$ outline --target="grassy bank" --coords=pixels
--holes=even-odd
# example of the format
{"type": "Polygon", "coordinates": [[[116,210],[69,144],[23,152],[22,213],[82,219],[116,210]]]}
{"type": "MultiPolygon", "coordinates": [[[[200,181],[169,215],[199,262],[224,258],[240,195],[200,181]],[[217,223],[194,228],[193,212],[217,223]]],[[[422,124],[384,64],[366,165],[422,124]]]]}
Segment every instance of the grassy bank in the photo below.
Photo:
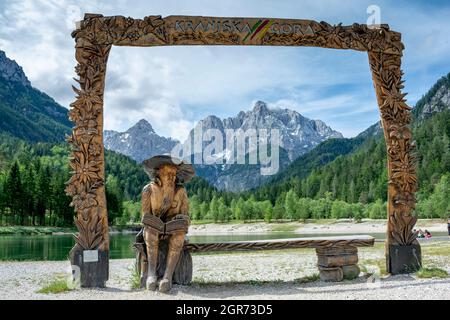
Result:
{"type": "Polygon", "coordinates": [[[0,235],[49,235],[57,233],[71,233],[76,232],[76,228],[66,227],[56,227],[34,226],[0,226],[0,235]]]}

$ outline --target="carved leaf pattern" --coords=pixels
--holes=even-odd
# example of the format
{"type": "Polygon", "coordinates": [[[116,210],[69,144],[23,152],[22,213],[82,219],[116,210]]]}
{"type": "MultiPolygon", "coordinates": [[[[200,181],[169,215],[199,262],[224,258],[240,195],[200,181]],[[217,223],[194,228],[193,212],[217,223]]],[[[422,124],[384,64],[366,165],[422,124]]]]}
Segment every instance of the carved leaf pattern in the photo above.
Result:
{"type": "Polygon", "coordinates": [[[324,22],[317,23],[312,21],[310,25],[315,34],[296,35],[277,33],[268,33],[263,38],[263,44],[270,45],[294,45],[309,46],[324,47],[340,49],[350,49],[362,51],[377,51],[400,55],[404,47],[398,34],[385,29],[369,29],[366,25],[354,24],[349,27],[345,27],[340,24],[334,26],[324,22]]]}
{"type": "Polygon", "coordinates": [[[406,245],[412,244],[418,236],[412,231],[417,219],[412,213],[416,204],[415,193],[417,189],[415,146],[409,126],[411,119],[410,107],[406,103],[405,94],[401,92],[404,86],[401,78],[403,74],[400,68],[401,56],[372,52],[368,52],[375,86],[377,90],[380,108],[386,140],[389,165],[389,189],[388,205],[389,215],[388,228],[390,232],[390,241],[395,244],[406,245]]]}
{"type": "MultiPolygon", "coordinates": [[[[86,18],[82,23],[83,27],[73,32],[73,37],[77,39],[83,39],[89,42],[104,45],[164,45],[184,43],[188,41],[195,43],[239,44],[243,41],[240,35],[232,32],[228,33],[188,32],[177,33],[170,35],[165,23],[165,19],[158,15],[145,17],[144,19],[136,19],[120,16],[104,17],[100,15],[94,15],[86,18]]],[[[264,45],[295,45],[325,47],[340,49],[350,49],[364,51],[383,52],[400,56],[404,48],[399,34],[391,31],[384,25],[379,29],[372,29],[362,24],[355,24],[351,26],[333,25],[323,22],[309,21],[308,26],[314,33],[295,34],[273,33],[267,33],[261,40],[264,45]]]]}
{"type": "Polygon", "coordinates": [[[155,44],[168,44],[168,38],[164,25],[164,21],[161,16],[148,16],[143,19],[134,19],[129,17],[117,16],[105,18],[103,17],[93,17],[99,19],[86,19],[83,21],[84,27],[80,30],[74,31],[72,35],[75,38],[82,38],[90,40],[93,43],[108,45],[115,44],[125,44],[132,45],[142,39],[151,37],[155,44]],[[95,29],[95,33],[91,32],[95,29]]]}
{"type": "Polygon", "coordinates": [[[65,190],[68,195],[72,197],[72,203],[77,213],[75,223],[79,231],[75,238],[77,244],[84,249],[98,249],[106,240],[105,235],[107,231],[104,227],[107,223],[101,213],[99,195],[100,189],[104,184],[102,134],[99,130],[99,124],[102,120],[104,78],[106,67],[106,63],[111,46],[93,45],[91,41],[97,37],[91,29],[85,29],[85,38],[77,42],[76,58],[78,62],[75,70],[80,78],[76,79],[80,88],[73,87],[77,99],[70,106],[69,117],[75,123],[72,134],[65,139],[73,147],[69,161],[69,165],[72,171],[72,177],[68,182],[65,190]]]}

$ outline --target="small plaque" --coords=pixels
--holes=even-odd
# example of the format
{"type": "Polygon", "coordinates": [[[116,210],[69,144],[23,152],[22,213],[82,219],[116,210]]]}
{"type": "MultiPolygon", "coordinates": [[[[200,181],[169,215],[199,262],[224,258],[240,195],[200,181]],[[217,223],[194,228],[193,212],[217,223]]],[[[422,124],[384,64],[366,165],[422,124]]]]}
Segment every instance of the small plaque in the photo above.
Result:
{"type": "Polygon", "coordinates": [[[98,262],[98,250],[84,250],[83,253],[83,261],[86,262],[98,262]]]}

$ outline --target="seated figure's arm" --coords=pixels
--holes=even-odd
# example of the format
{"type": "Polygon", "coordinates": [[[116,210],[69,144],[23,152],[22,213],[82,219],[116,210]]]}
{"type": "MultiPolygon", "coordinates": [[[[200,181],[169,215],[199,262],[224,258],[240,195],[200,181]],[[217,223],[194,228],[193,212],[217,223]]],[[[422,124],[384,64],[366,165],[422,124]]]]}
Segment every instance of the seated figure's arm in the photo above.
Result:
{"type": "Polygon", "coordinates": [[[147,214],[153,214],[151,204],[151,185],[149,184],[144,187],[141,198],[142,207],[141,210],[141,217],[143,217],[147,214]]]}
{"type": "Polygon", "coordinates": [[[153,211],[151,203],[152,199],[151,198],[152,191],[151,184],[148,184],[143,190],[141,200],[142,204],[141,215],[142,220],[141,221],[145,226],[150,227],[159,232],[164,232],[164,223],[157,217],[153,211]]]}
{"type": "Polygon", "coordinates": [[[180,214],[183,214],[189,216],[189,207],[188,196],[185,188],[183,188],[179,191],[180,193],[180,197],[181,203],[180,210],[180,214]]]}
{"type": "Polygon", "coordinates": [[[176,216],[175,218],[188,219],[189,221],[189,207],[188,196],[185,188],[182,188],[178,190],[177,195],[178,200],[180,204],[179,208],[179,212],[176,216]]]}

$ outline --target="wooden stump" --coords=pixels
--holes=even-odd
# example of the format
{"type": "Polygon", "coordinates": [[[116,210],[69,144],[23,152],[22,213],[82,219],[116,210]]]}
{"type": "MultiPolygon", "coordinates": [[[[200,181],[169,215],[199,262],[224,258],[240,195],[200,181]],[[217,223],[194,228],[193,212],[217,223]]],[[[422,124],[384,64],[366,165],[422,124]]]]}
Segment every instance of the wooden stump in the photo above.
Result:
{"type": "MultiPolygon", "coordinates": [[[[183,249],[178,262],[175,268],[172,280],[174,284],[188,285],[192,279],[193,267],[191,254],[187,249],[183,249]]],[[[142,276],[141,287],[145,287],[145,280],[147,277],[147,265],[145,244],[141,243],[135,243],[134,246],[136,249],[136,263],[137,273],[142,276]]],[[[163,278],[166,266],[166,260],[169,240],[165,239],[161,239],[159,245],[158,256],[157,273],[158,281],[163,278]]]]}
{"type": "MultiPolygon", "coordinates": [[[[181,252],[180,257],[175,269],[173,276],[173,283],[176,284],[186,285],[190,283],[192,279],[193,267],[191,254],[185,248],[181,252]]],[[[169,240],[161,240],[159,246],[158,258],[157,273],[158,279],[162,279],[165,271],[166,265],[168,246],[169,240]]]]}
{"type": "MultiPolygon", "coordinates": [[[[74,247],[70,253],[70,258],[73,269],[76,265],[79,269],[79,278],[81,288],[105,288],[109,275],[109,255],[108,251],[104,251],[98,250],[96,254],[97,258],[97,261],[86,261],[85,258],[86,256],[85,251],[78,247],[74,247]]],[[[77,276],[75,271],[74,277],[77,276]]],[[[74,279],[75,281],[78,279],[74,279]]]]}
{"type": "Polygon", "coordinates": [[[388,250],[389,254],[387,262],[387,268],[391,274],[398,274],[411,273],[416,271],[420,269],[422,265],[421,260],[421,246],[417,243],[408,246],[392,245],[388,245],[388,250]]]}
{"type": "Polygon", "coordinates": [[[329,248],[317,248],[316,251],[318,258],[318,265],[321,281],[341,281],[344,279],[353,279],[359,277],[360,270],[357,264],[358,262],[357,247],[333,247],[329,248]]]}
{"type": "Polygon", "coordinates": [[[352,265],[346,265],[342,266],[343,274],[344,279],[348,279],[349,280],[354,279],[358,277],[360,273],[360,269],[358,265],[356,264],[352,265]]]}
{"type": "Polygon", "coordinates": [[[342,268],[338,267],[330,267],[332,268],[323,267],[319,266],[319,270],[320,278],[323,281],[338,282],[343,280],[343,273],[342,268]]]}

